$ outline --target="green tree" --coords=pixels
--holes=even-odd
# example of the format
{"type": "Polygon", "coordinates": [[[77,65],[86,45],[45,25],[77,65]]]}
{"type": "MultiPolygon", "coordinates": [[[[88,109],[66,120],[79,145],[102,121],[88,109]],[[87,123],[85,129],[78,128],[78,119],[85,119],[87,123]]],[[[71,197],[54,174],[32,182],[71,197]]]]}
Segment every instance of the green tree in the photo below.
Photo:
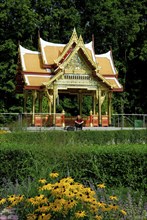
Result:
{"type": "Polygon", "coordinates": [[[0,4],[0,8],[2,9],[0,13],[0,55],[1,53],[0,62],[0,111],[2,112],[21,111],[23,106],[22,99],[15,93],[16,75],[17,66],[18,50],[18,42],[23,42],[23,45],[29,46],[33,48],[33,42],[34,44],[33,36],[35,35],[38,23],[37,16],[33,9],[31,5],[29,0],[21,0],[23,1],[15,0],[9,0],[7,1],[2,1],[0,4]]]}
{"type": "Polygon", "coordinates": [[[52,0],[2,0],[0,3],[1,12],[0,10],[0,112],[15,111],[22,111],[22,97],[15,93],[16,74],[17,70],[18,46],[18,42],[28,49],[38,50],[38,30],[42,39],[53,42],[67,43],[75,26],[77,32],[83,36],[85,42],[88,42],[92,40],[92,33],[94,36],[95,50],[96,54],[100,53],[104,53],[111,49],[113,50],[114,61],[119,73],[120,82],[124,85],[124,93],[114,95],[114,107],[116,111],[131,112],[135,112],[135,106],[138,107],[139,112],[146,113],[147,105],[147,97],[145,75],[144,67],[146,67],[147,47],[147,39],[146,41],[147,31],[146,25],[147,21],[146,12],[147,8],[145,0],[136,0],[132,1],[128,0],[104,0],[100,1],[96,0],[64,0],[60,1],[52,0]]]}
{"type": "MultiPolygon", "coordinates": [[[[83,27],[84,33],[85,38],[91,40],[92,38],[91,34],[94,34],[95,44],[95,53],[104,53],[111,49],[113,50],[113,55],[115,59],[115,64],[119,72],[120,80],[124,87],[124,92],[120,95],[116,94],[115,97],[119,97],[118,102],[118,107],[116,106],[118,110],[120,105],[119,101],[122,100],[121,109],[123,106],[124,110],[122,111],[127,111],[134,112],[134,107],[138,103],[141,111],[145,113],[147,105],[141,105],[142,101],[142,96],[144,93],[146,98],[146,89],[142,80],[144,77],[143,71],[140,76],[139,68],[145,66],[145,61],[147,56],[146,37],[147,36],[146,29],[146,24],[147,20],[146,15],[146,11],[147,9],[145,0],[140,1],[140,0],[131,1],[129,0],[113,0],[115,1],[108,0],[104,0],[100,1],[96,0],[86,0],[80,5],[81,23],[83,27]],[[134,93],[135,99],[130,106],[130,102],[132,99],[134,93]],[[81,16],[84,14],[86,16],[81,16]]],[[[80,2],[81,1],[77,0],[77,8],[80,2]]],[[[115,101],[115,105],[117,106],[117,101],[115,101]]]]}
{"type": "Polygon", "coordinates": [[[53,42],[63,43],[67,43],[68,42],[74,27],[76,27],[79,31],[80,27],[80,17],[78,9],[76,9],[74,0],[64,0],[60,1],[52,0],[39,0],[34,2],[33,3],[35,10],[38,15],[40,24],[39,28],[41,37],[48,41],[53,42]]]}

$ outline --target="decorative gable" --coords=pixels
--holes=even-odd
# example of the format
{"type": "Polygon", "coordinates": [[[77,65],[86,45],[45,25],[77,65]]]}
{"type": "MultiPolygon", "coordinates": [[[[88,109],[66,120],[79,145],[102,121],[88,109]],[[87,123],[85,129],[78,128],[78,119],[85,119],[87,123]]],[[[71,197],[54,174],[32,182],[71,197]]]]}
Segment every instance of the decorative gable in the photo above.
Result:
{"type": "Polygon", "coordinates": [[[74,29],[72,35],[69,41],[62,52],[60,56],[58,56],[58,57],[55,61],[56,64],[58,65],[64,61],[74,48],[78,41],[78,38],[75,28],[74,29]]]}
{"type": "Polygon", "coordinates": [[[92,70],[91,69],[89,66],[86,62],[83,56],[81,55],[79,51],[77,52],[72,56],[70,60],[64,68],[65,69],[65,73],[74,73],[78,74],[76,73],[81,74],[90,74],[92,70]]]}

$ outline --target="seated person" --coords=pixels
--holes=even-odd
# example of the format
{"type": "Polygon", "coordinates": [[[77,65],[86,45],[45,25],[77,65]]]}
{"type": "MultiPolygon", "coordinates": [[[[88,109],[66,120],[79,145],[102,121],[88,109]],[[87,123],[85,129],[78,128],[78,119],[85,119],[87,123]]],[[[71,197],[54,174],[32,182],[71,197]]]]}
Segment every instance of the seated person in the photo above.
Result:
{"type": "Polygon", "coordinates": [[[76,121],[75,119],[75,123],[76,131],[78,129],[82,130],[82,127],[84,122],[81,117],[82,116],[78,115],[76,121]]]}

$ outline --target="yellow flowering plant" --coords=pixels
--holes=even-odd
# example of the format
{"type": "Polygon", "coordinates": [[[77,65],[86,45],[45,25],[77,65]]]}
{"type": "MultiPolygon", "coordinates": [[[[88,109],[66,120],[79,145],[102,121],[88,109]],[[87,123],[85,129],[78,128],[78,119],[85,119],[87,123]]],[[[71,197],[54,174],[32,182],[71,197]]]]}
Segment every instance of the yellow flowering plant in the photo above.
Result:
{"type": "Polygon", "coordinates": [[[11,131],[5,130],[1,130],[0,128],[0,134],[6,134],[10,132],[11,131]]]}
{"type": "MultiPolygon", "coordinates": [[[[117,204],[118,200],[117,196],[111,195],[113,196],[108,196],[109,203],[102,201],[100,197],[97,193],[97,190],[93,190],[91,187],[87,187],[82,184],[78,182],[74,181],[74,179],[70,177],[59,179],[59,173],[50,173],[49,177],[53,181],[48,181],[47,179],[43,178],[38,181],[39,186],[38,189],[38,194],[33,197],[27,198],[22,195],[17,196],[17,195],[8,196],[7,198],[1,198],[0,203],[1,206],[7,205],[9,208],[18,207],[20,206],[23,211],[21,209],[19,212],[21,219],[34,220],[57,220],[62,219],[73,220],[80,219],[87,220],[118,219],[122,219],[126,214],[125,210],[124,210],[117,204]],[[25,218],[22,215],[22,213],[26,215],[25,218]]],[[[98,184],[99,188],[104,190],[105,186],[104,184],[98,184]]]]}

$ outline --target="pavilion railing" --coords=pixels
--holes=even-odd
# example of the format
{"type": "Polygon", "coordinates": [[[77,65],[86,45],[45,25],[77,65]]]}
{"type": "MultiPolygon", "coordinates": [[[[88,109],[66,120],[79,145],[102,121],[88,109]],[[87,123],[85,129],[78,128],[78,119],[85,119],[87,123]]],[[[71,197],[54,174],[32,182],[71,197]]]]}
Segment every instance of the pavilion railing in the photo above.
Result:
{"type": "MultiPolygon", "coordinates": [[[[138,128],[147,128],[147,114],[113,114],[112,117],[112,126],[115,127],[119,127],[123,128],[127,127],[138,128]]],[[[21,129],[27,127],[32,126],[32,122],[31,121],[32,117],[32,113],[0,113],[0,129],[4,127],[12,128],[16,128],[21,129]]],[[[52,120],[53,118],[53,114],[43,113],[36,113],[35,116],[35,126],[45,127],[49,127],[53,126],[52,120]]],[[[57,113],[56,116],[56,126],[63,126],[70,125],[70,118],[76,118],[71,116],[66,117],[66,115],[64,115],[64,119],[61,117],[63,117],[62,113],[57,113]],[[65,123],[65,124],[63,123],[64,121],[65,123]]],[[[88,118],[90,116],[86,116],[85,119],[86,117],[88,118]]]]}
{"type": "Polygon", "coordinates": [[[147,114],[113,114],[112,117],[112,126],[117,127],[145,127],[143,128],[147,127],[147,114]]]}

